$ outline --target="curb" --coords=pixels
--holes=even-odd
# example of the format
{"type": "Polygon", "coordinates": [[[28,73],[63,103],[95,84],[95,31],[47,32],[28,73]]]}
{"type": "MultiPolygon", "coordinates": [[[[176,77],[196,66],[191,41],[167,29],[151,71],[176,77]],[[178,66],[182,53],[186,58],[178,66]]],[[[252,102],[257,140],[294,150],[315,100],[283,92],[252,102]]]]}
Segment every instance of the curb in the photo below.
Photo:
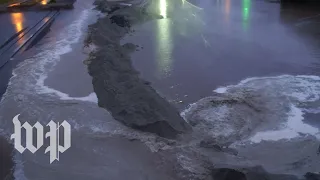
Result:
{"type": "MultiPolygon", "coordinates": [[[[16,49],[11,57],[11,58],[16,55],[19,51],[23,50],[27,50],[33,46],[36,42],[40,41],[41,38],[49,31],[51,26],[57,15],[61,12],[57,11],[50,17],[49,18],[42,26],[38,27],[35,33],[31,35],[30,36],[26,41],[25,43],[20,46],[16,49]]],[[[44,20],[45,20],[46,17],[40,21],[40,22],[44,20]]]]}
{"type": "Polygon", "coordinates": [[[29,49],[44,37],[49,30],[56,17],[58,16],[60,12],[58,11],[54,11],[56,12],[51,11],[36,24],[32,27],[26,28],[20,32],[17,33],[10,38],[1,46],[0,53],[0,68],[2,67],[18,53],[29,49]],[[17,48],[13,49],[15,45],[17,45],[18,41],[25,38],[24,42],[19,46],[17,48]]]}

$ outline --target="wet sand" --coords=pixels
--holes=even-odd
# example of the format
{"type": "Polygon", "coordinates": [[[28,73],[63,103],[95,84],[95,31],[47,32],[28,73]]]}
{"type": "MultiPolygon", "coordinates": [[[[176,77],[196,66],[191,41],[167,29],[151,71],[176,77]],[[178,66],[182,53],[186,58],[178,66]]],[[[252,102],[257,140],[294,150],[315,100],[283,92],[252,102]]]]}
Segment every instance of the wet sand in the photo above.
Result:
{"type": "Polygon", "coordinates": [[[118,5],[110,5],[105,1],[96,1],[96,3],[106,3],[101,11],[109,11],[109,15],[100,19],[95,23],[89,26],[88,36],[86,40],[86,46],[92,44],[98,48],[91,53],[86,63],[88,66],[88,70],[93,79],[92,81],[95,93],[97,94],[99,106],[104,108],[111,112],[113,117],[120,122],[130,127],[141,131],[154,133],[162,137],[169,138],[176,138],[181,134],[190,132],[191,128],[187,122],[180,116],[179,111],[172,106],[167,100],[159,95],[149,82],[139,78],[139,73],[133,68],[129,56],[131,52],[137,48],[134,44],[130,43],[120,45],[119,40],[126,34],[131,32],[130,27],[134,24],[140,24],[149,20],[162,18],[162,16],[151,11],[144,7],[137,6],[129,7],[124,6],[115,11],[111,11],[118,5]]]}

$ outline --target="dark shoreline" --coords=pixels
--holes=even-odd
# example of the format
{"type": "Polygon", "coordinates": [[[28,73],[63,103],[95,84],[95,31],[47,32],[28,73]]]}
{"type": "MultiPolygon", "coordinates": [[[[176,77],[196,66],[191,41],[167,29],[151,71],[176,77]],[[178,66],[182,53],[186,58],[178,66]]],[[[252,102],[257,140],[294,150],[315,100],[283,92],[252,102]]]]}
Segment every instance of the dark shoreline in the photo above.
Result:
{"type": "Polygon", "coordinates": [[[85,43],[88,47],[91,43],[98,47],[95,51],[91,52],[89,58],[86,62],[88,65],[88,70],[93,79],[93,84],[94,90],[97,95],[99,102],[99,106],[109,110],[115,119],[132,128],[147,132],[151,132],[163,137],[169,138],[173,138],[182,133],[190,131],[190,126],[183,120],[178,111],[166,100],[158,94],[150,85],[150,83],[140,78],[138,73],[132,66],[129,54],[135,50],[136,46],[132,44],[128,43],[122,46],[120,44],[120,39],[126,34],[131,32],[130,27],[134,24],[142,23],[149,20],[162,18],[161,16],[147,11],[146,8],[137,6],[130,7],[122,6],[101,1],[96,1],[97,8],[103,12],[109,12],[106,17],[98,19],[97,23],[89,26],[88,35],[85,43]]]}

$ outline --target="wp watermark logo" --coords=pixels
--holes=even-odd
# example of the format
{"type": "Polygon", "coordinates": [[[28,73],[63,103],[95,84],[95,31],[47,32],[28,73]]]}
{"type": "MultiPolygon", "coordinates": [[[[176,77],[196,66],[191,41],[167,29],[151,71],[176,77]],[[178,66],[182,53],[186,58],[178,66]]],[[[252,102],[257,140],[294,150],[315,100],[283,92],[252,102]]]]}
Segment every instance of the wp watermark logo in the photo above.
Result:
{"type": "Polygon", "coordinates": [[[22,126],[19,118],[19,114],[13,118],[14,129],[14,133],[11,135],[11,139],[14,139],[14,146],[16,150],[22,153],[27,149],[32,153],[34,153],[42,147],[44,143],[44,136],[49,139],[49,146],[46,148],[44,154],[49,152],[50,158],[50,164],[56,160],[59,161],[59,153],[63,153],[71,147],[71,128],[70,124],[66,121],[64,121],[60,124],[53,121],[51,121],[45,126],[49,126],[49,131],[44,134],[44,128],[38,121],[32,126],[26,121],[22,126]],[[24,128],[26,135],[25,134],[26,140],[25,147],[23,147],[22,142],[22,128],[24,128]],[[60,144],[60,139],[59,135],[61,130],[63,135],[63,145],[60,144]],[[36,137],[33,135],[36,134],[36,137]],[[36,143],[36,146],[33,144],[36,143]],[[36,140],[36,142],[33,141],[36,140]]]}

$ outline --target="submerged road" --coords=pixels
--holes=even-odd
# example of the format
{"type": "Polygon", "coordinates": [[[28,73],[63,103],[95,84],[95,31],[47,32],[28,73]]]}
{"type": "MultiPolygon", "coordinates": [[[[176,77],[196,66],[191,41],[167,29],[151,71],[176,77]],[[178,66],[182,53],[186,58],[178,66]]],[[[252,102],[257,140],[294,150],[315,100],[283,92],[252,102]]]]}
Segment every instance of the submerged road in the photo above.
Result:
{"type": "Polygon", "coordinates": [[[147,23],[138,28],[136,34],[125,38],[123,42],[140,42],[136,44],[144,47],[144,49],[133,54],[133,64],[142,73],[142,77],[152,82],[154,87],[172,99],[183,103],[182,108],[200,98],[211,95],[213,89],[223,85],[236,83],[245,78],[289,74],[308,74],[319,75],[320,51],[320,6],[291,6],[257,0],[199,0],[181,1],[156,0],[150,10],[161,14],[165,18],[147,23]]]}
{"type": "MultiPolygon", "coordinates": [[[[150,6],[151,10],[162,15],[163,19],[148,22],[138,26],[136,32],[125,40],[143,46],[143,50],[133,54],[132,61],[143,77],[151,81],[156,89],[170,100],[175,99],[186,103],[195,102],[202,97],[210,96],[215,88],[229,84],[238,84],[240,80],[256,76],[256,81],[247,80],[230,90],[254,90],[256,96],[248,96],[256,103],[269,101],[274,107],[264,106],[267,110],[265,122],[271,119],[277,122],[253,130],[251,135],[260,130],[271,130],[280,123],[286,123],[286,112],[289,99],[293,106],[292,115],[294,122],[288,125],[290,130],[260,134],[253,139],[255,143],[271,134],[284,139],[308,134],[314,135],[319,132],[313,128],[302,132],[306,126],[301,119],[303,115],[299,109],[313,109],[303,102],[304,98],[319,97],[319,80],[308,76],[301,78],[289,76],[297,74],[310,75],[320,75],[316,69],[319,65],[319,39],[317,28],[317,11],[303,11],[293,8],[287,9],[277,4],[272,4],[258,0],[193,0],[189,2],[177,0],[154,0],[154,6],[150,6]],[[266,76],[276,76],[273,78],[258,79],[266,76]],[[287,76],[277,76],[280,74],[290,74],[287,76]]],[[[97,106],[92,87],[91,80],[82,61],[88,56],[81,54],[86,28],[96,18],[89,0],[77,1],[75,10],[67,15],[65,11],[57,19],[52,30],[36,49],[32,56],[17,67],[0,107],[1,123],[1,131],[11,134],[13,129],[11,119],[17,114],[21,113],[21,119],[32,124],[39,120],[44,125],[53,120],[57,122],[67,120],[72,126],[72,148],[60,156],[62,160],[50,165],[48,157],[42,150],[35,155],[30,153],[16,156],[16,179],[66,179],[125,179],[167,179],[174,167],[167,165],[177,160],[183,167],[198,170],[197,164],[178,153],[171,157],[169,163],[163,164],[163,158],[154,152],[166,145],[151,136],[127,129],[112,118],[108,112],[97,106]],[[152,151],[139,142],[145,142],[152,151]],[[120,138],[113,137],[121,134],[120,138]],[[158,169],[159,164],[164,167],[158,169]]],[[[309,171],[317,171],[319,166],[319,157],[314,153],[319,141],[311,136],[309,140],[296,138],[296,142],[272,141],[239,148],[239,156],[228,158],[228,155],[210,156],[212,162],[236,164],[243,163],[262,165],[269,171],[275,173],[289,173],[301,175],[309,171]]],[[[258,117],[260,109],[252,112],[252,116],[228,116],[227,112],[236,108],[223,108],[199,109],[199,117],[203,117],[206,126],[214,136],[232,136],[239,132],[246,132],[239,137],[249,138],[241,120],[258,117]],[[212,121],[217,117],[222,119],[225,115],[226,121],[212,121]]],[[[9,71],[13,63],[8,63],[0,72],[9,71]]],[[[316,101],[312,105],[318,109],[320,102],[316,101]]],[[[26,52],[23,59],[28,58],[26,52]]],[[[306,118],[307,122],[313,118],[306,118]]]]}
{"type": "MultiPolygon", "coordinates": [[[[135,33],[124,38],[123,43],[134,42],[142,48],[132,54],[132,62],[136,69],[141,72],[141,77],[151,82],[153,87],[182,110],[192,103],[191,109],[186,110],[194,117],[198,117],[200,121],[195,121],[200,130],[206,132],[215,139],[226,139],[232,143],[232,136],[242,140],[245,145],[234,145],[239,152],[239,157],[243,157],[264,167],[268,171],[275,173],[302,174],[309,171],[314,172],[318,171],[320,159],[316,154],[319,145],[320,125],[320,106],[320,6],[283,5],[262,0],[179,0],[175,1],[163,0],[155,0],[150,10],[162,15],[163,19],[157,20],[135,27],[135,33]],[[218,93],[229,98],[240,97],[253,104],[257,111],[248,111],[239,109],[238,103],[223,103],[210,101],[210,96],[216,97],[218,93]]],[[[212,156],[212,162],[226,164],[238,164],[244,161],[223,159],[212,156]]]]}
{"type": "Polygon", "coordinates": [[[23,12],[16,12],[12,13],[4,14],[1,18],[4,24],[9,24],[7,28],[1,30],[0,51],[0,67],[4,66],[6,63],[18,53],[28,49],[38,41],[45,35],[45,32],[49,30],[50,26],[54,20],[59,13],[59,11],[45,11],[41,12],[29,12],[31,13],[23,12]],[[6,22],[9,20],[10,18],[10,22],[6,22]]]}
{"type": "Polygon", "coordinates": [[[0,14],[0,23],[6,27],[7,28],[1,28],[0,31],[0,44],[3,44],[7,39],[7,38],[12,36],[23,29],[27,27],[32,27],[48,14],[48,12],[47,12],[41,11],[43,12],[18,12],[12,13],[0,14]]]}
{"type": "Polygon", "coordinates": [[[45,35],[43,29],[54,20],[54,18],[60,13],[57,11],[49,11],[33,12],[16,12],[0,14],[0,23],[7,28],[0,28],[0,98],[6,89],[8,81],[12,74],[12,69],[21,61],[17,60],[14,60],[15,56],[18,56],[18,54],[23,52],[29,48],[37,42],[45,35]]]}

